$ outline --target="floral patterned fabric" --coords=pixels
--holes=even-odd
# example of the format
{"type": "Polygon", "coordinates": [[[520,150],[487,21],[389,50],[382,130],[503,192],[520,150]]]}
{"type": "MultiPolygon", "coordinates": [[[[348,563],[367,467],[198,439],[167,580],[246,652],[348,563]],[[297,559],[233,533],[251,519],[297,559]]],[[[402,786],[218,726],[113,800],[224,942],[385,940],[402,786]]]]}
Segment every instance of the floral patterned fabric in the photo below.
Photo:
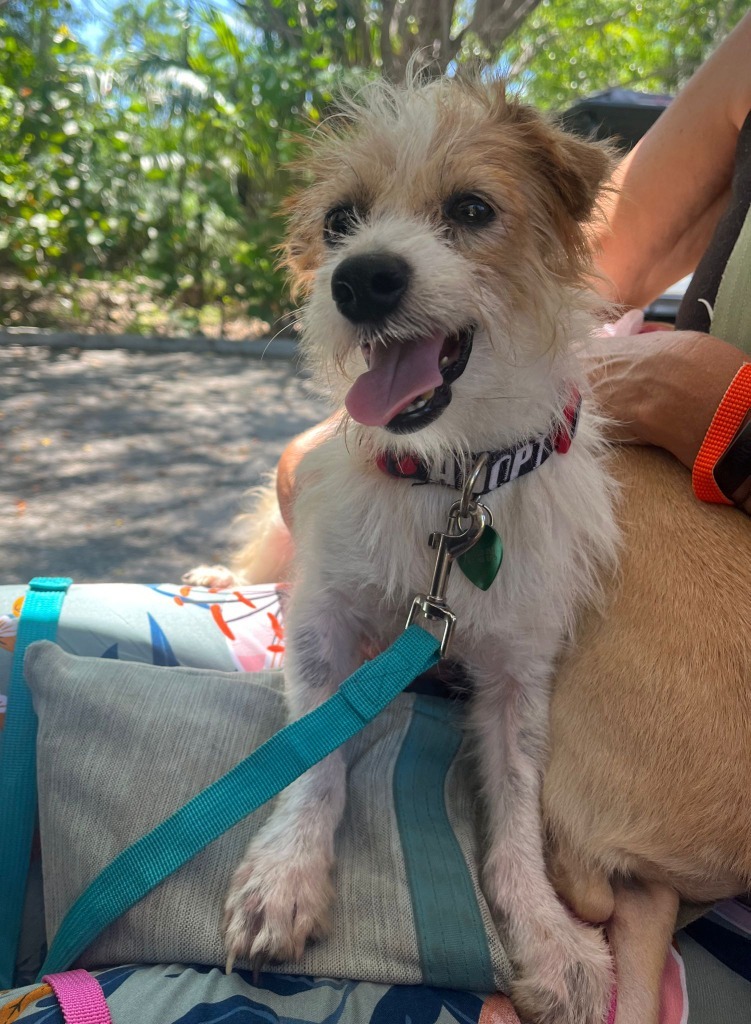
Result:
{"type": "MultiPolygon", "coordinates": [[[[506,996],[485,996],[421,986],[390,986],[287,975],[261,974],[255,982],[251,973],[236,971],[229,977],[218,969],[175,965],[162,965],[151,967],[124,966],[94,972],[102,986],[114,1024],[234,1024],[400,1024],[519,1024],[506,996]]],[[[65,1024],[49,985],[36,985],[0,996],[0,1024],[11,1024],[22,1019],[26,1024],[65,1024]]]]}

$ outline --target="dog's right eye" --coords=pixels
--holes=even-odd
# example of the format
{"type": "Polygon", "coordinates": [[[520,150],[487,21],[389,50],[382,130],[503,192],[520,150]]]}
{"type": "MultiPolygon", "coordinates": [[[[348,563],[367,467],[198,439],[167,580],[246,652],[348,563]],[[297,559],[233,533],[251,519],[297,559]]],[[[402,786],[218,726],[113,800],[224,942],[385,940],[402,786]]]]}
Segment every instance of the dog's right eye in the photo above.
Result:
{"type": "Polygon", "coordinates": [[[475,228],[486,226],[495,218],[495,212],[490,204],[480,196],[472,193],[453,195],[444,206],[445,217],[462,227],[475,228]]]}
{"type": "Polygon", "coordinates": [[[353,205],[342,205],[329,210],[324,219],[324,241],[330,245],[335,245],[344,237],[352,232],[357,219],[357,214],[353,205]]]}

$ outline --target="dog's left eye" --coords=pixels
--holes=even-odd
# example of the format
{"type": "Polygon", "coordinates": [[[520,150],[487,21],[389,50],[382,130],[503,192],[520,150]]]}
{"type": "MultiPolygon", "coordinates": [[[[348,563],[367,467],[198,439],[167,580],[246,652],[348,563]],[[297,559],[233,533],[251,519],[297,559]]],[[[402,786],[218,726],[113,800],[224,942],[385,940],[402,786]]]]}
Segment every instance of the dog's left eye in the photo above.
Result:
{"type": "Polygon", "coordinates": [[[495,211],[489,203],[479,196],[472,194],[462,194],[451,197],[444,206],[444,213],[447,218],[457,224],[469,227],[482,227],[494,219],[495,211]]]}
{"type": "Polygon", "coordinates": [[[335,244],[345,236],[351,233],[355,226],[357,218],[357,212],[353,205],[341,205],[328,211],[324,219],[324,241],[331,245],[335,244]]]}

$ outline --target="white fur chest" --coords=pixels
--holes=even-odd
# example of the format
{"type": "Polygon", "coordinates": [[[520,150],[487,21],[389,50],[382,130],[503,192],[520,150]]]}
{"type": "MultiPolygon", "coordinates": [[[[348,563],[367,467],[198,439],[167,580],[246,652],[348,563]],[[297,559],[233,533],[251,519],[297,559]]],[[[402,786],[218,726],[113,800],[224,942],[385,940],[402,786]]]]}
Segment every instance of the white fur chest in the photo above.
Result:
{"type": "MultiPolygon", "coordinates": [[[[533,473],[483,497],[506,549],[501,570],[488,591],[478,590],[455,565],[448,584],[447,601],[458,618],[456,644],[460,651],[490,633],[505,646],[549,649],[560,642],[582,602],[591,599],[596,589],[598,570],[614,556],[616,537],[611,508],[611,487],[598,452],[598,441],[586,420],[568,454],[555,456],[533,473]]],[[[436,556],[428,544],[430,532],[446,530],[450,506],[459,496],[457,491],[438,485],[418,485],[389,477],[374,466],[349,453],[342,438],[337,436],[307,457],[301,468],[303,500],[296,510],[295,540],[300,554],[298,584],[303,600],[310,600],[311,587],[352,604],[368,633],[388,639],[401,625],[416,594],[428,591],[436,556]]]]}

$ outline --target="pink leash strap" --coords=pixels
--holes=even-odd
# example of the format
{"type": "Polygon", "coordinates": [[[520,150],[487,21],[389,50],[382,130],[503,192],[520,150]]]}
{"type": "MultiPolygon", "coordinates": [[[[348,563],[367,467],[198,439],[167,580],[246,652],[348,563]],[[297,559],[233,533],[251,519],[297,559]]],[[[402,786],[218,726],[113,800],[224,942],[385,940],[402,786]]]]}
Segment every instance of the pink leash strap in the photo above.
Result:
{"type": "Polygon", "coordinates": [[[614,986],[611,996],[611,999],[607,1019],[607,1024],[615,1024],[616,1020],[617,1002],[617,992],[614,986]]]}
{"type": "Polygon", "coordinates": [[[77,969],[61,973],[45,975],[42,980],[51,986],[60,1006],[66,1024],[113,1024],[101,986],[96,978],[85,970],[77,969]]]}

